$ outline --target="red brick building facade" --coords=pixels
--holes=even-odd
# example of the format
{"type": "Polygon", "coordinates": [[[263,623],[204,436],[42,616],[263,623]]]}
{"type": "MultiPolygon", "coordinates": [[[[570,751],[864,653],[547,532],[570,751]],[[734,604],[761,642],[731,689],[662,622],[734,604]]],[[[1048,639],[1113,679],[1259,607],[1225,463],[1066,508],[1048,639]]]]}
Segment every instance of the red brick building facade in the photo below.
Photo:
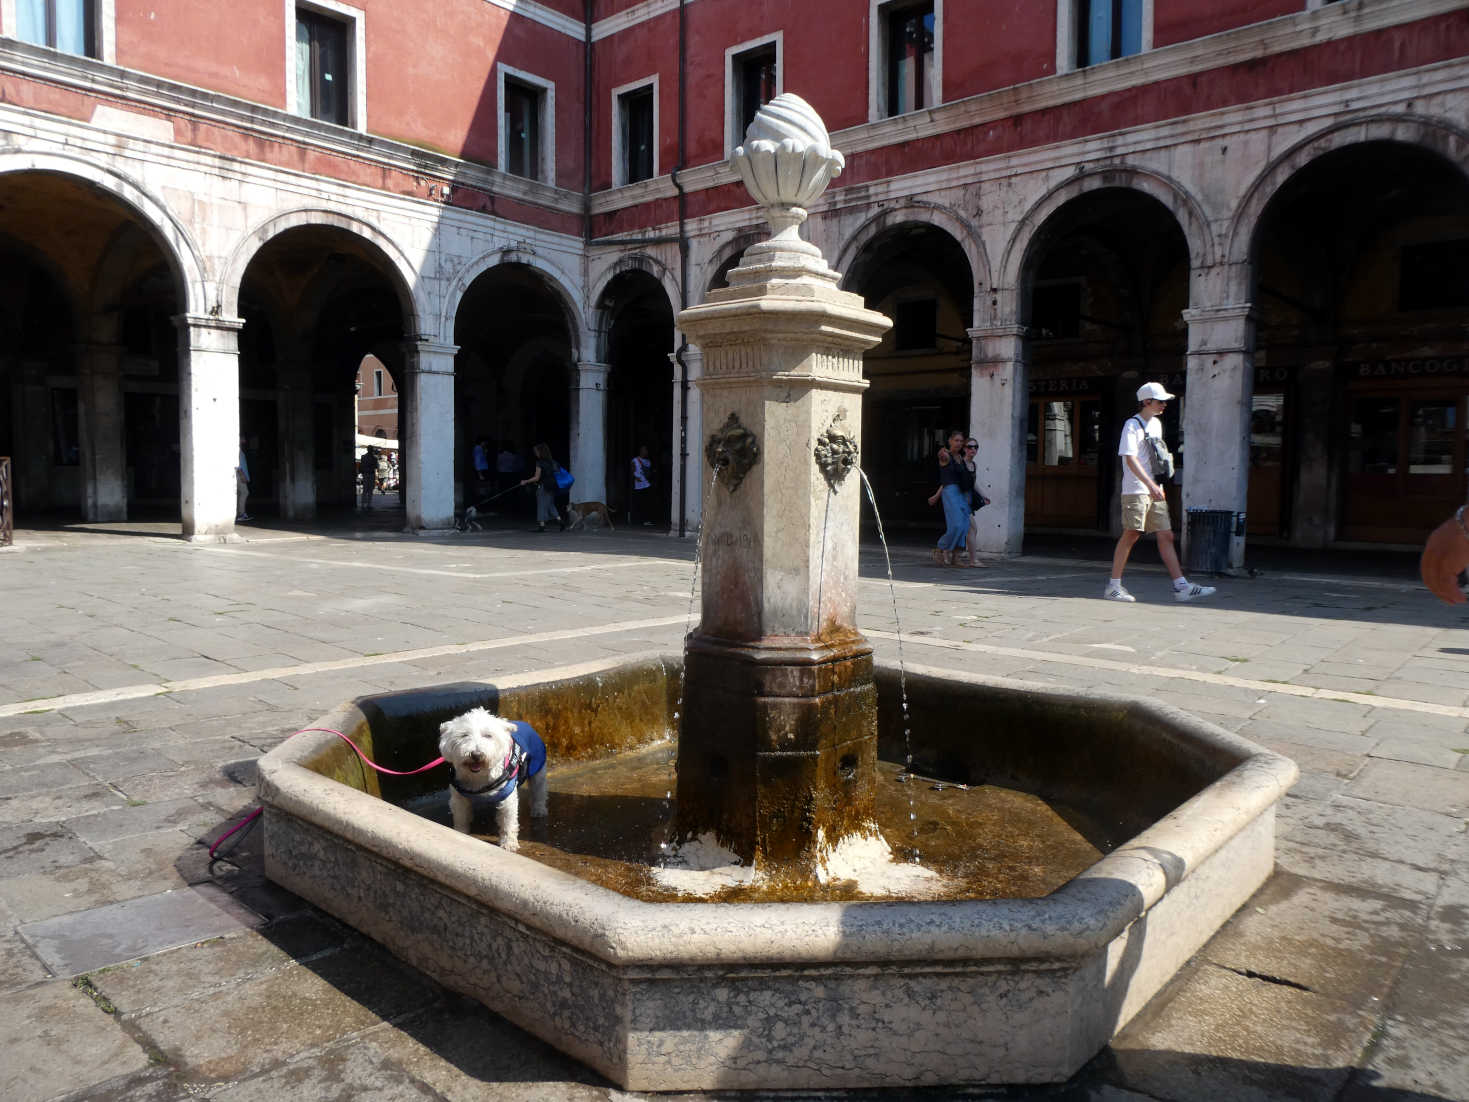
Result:
{"type": "Polygon", "coordinates": [[[990,550],[1015,551],[1027,527],[1106,532],[1115,521],[1115,439],[1139,381],[1157,377],[1184,397],[1169,414],[1184,457],[1183,505],[1239,513],[1239,532],[1314,547],[1342,541],[1411,542],[1465,496],[1469,297],[1469,4],[1447,0],[946,0],[789,4],[757,0],[447,0],[430,6],[378,0],[157,0],[0,0],[0,369],[0,454],[13,454],[20,510],[67,509],[96,520],[170,510],[200,539],[229,532],[236,430],[249,441],[259,500],[289,518],[352,502],[353,385],[367,355],[382,363],[397,394],[408,519],[425,528],[449,524],[480,436],[522,451],[542,439],[571,464],[587,497],[625,498],[629,458],[648,444],[673,525],[698,523],[702,426],[690,393],[701,359],[675,326],[761,232],[761,221],[725,160],[761,100],[796,91],[821,113],[848,166],[812,213],[807,232],[853,288],[897,323],[869,359],[863,456],[891,522],[933,523],[924,501],[935,438],[956,423],[981,440],[990,550]]]}

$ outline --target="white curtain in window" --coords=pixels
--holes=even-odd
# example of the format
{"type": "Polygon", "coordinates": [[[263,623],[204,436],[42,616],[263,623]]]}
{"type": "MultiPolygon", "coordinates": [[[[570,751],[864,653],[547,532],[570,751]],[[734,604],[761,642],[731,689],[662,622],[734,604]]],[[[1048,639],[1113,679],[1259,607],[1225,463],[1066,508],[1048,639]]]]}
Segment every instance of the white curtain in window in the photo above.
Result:
{"type": "Polygon", "coordinates": [[[16,35],[20,40],[42,45],[47,45],[46,0],[17,0],[17,24],[16,35]]]}
{"type": "Polygon", "coordinates": [[[311,117],[312,112],[311,34],[309,25],[298,19],[296,30],[296,112],[305,117],[311,117]]]}
{"type": "Polygon", "coordinates": [[[55,9],[56,29],[56,47],[63,51],[80,55],[87,54],[87,0],[53,0],[55,9]]]}

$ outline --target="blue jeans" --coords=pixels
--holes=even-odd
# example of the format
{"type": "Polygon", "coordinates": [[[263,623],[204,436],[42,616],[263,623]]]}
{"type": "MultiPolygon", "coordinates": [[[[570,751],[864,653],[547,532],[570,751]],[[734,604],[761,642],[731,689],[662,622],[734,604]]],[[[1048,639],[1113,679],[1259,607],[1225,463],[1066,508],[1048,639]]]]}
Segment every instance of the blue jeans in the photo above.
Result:
{"type": "Polygon", "coordinates": [[[945,551],[963,549],[969,524],[970,512],[967,502],[959,486],[955,484],[947,484],[942,487],[941,502],[944,510],[946,526],[945,532],[938,542],[938,548],[945,551]]]}

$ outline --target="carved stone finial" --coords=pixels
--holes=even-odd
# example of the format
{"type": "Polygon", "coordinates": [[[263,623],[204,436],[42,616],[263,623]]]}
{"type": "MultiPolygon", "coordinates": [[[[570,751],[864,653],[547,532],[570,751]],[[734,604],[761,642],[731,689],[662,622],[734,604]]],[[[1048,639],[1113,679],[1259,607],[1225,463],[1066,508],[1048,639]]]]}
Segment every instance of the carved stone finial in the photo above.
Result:
{"type": "Polygon", "coordinates": [[[807,209],[845,167],[844,155],[831,147],[828,131],[817,113],[801,97],[785,92],[760,108],[746,133],[744,142],[730,157],[752,197],[763,207],[773,232],[771,241],[790,245],[799,242],[799,227],[807,216],[807,209]]]}
{"type": "Polygon", "coordinates": [[[727,420],[720,430],[710,436],[706,449],[706,458],[715,473],[716,480],[726,485],[731,493],[735,492],[759,459],[760,452],[758,440],[754,433],[743,426],[735,413],[731,412],[727,420]]]}
{"type": "Polygon", "coordinates": [[[819,436],[814,449],[814,458],[831,490],[835,492],[857,464],[859,452],[856,442],[847,432],[846,408],[840,408],[829,427],[819,436]]]}

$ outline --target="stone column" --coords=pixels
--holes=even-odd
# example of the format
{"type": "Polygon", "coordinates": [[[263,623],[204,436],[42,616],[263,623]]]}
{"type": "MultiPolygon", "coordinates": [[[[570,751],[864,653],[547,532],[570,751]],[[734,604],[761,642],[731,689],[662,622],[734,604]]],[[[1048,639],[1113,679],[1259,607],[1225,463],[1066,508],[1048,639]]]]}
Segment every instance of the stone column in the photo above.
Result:
{"type": "Polygon", "coordinates": [[[797,232],[809,204],[843,163],[814,111],[788,93],[762,108],[733,160],[777,233],[747,251],[725,287],[679,315],[676,324],[704,349],[704,370],[699,386],[707,439],[703,456],[719,473],[703,509],[702,621],[685,645],[684,715],[679,736],[677,834],[680,840],[710,834],[745,861],[808,876],[817,871],[826,850],[847,836],[873,831],[876,763],[876,702],[870,647],[856,628],[858,527],[861,489],[858,473],[863,351],[877,343],[891,323],[837,286],[838,276],[797,232]]]}
{"type": "MultiPolygon", "coordinates": [[[[1250,303],[1183,310],[1188,329],[1187,388],[1184,417],[1183,507],[1229,511],[1236,514],[1229,559],[1231,571],[1243,567],[1245,547],[1245,524],[1250,452],[1250,426],[1253,386],[1254,315],[1250,303]]],[[[1186,514],[1183,526],[1187,540],[1186,514]]]]}
{"type": "Polygon", "coordinates": [[[124,441],[123,395],[121,381],[121,346],[112,343],[84,344],[79,350],[79,438],[81,469],[82,516],[86,521],[121,521],[127,519],[126,463],[124,441]]]}
{"type": "Polygon", "coordinates": [[[1292,495],[1290,542],[1294,547],[1324,548],[1335,538],[1338,500],[1336,470],[1332,460],[1334,365],[1330,360],[1307,363],[1297,373],[1295,391],[1296,409],[1289,412],[1290,420],[1300,426],[1295,453],[1290,460],[1296,476],[1290,488],[1292,495]]]}
{"type": "Polygon", "coordinates": [[[683,528],[688,535],[696,535],[701,521],[703,498],[709,470],[702,457],[704,436],[702,410],[699,387],[703,372],[704,358],[702,350],[690,343],[683,352],[689,388],[686,425],[681,424],[682,374],[676,351],[669,356],[673,364],[672,439],[675,443],[671,477],[670,523],[675,534],[679,528],[680,489],[687,483],[684,493],[683,528]],[[688,452],[687,462],[681,462],[680,436],[688,452]]]}
{"type": "Polygon", "coordinates": [[[577,364],[577,378],[572,406],[572,427],[569,462],[576,481],[572,491],[572,499],[578,501],[606,501],[606,443],[607,381],[610,365],[585,361],[577,364]]]}
{"type": "Polygon", "coordinates": [[[317,513],[314,424],[312,374],[307,364],[281,364],[278,371],[279,384],[277,399],[278,466],[280,473],[278,492],[280,515],[287,520],[312,520],[317,513]]]}
{"type": "Polygon", "coordinates": [[[240,416],[238,335],[244,320],[201,315],[180,315],[173,318],[180,331],[179,385],[181,510],[183,534],[192,541],[217,541],[233,534],[236,511],[237,466],[239,450],[240,416]]]}
{"type": "Polygon", "coordinates": [[[423,340],[405,343],[404,385],[400,388],[400,476],[405,479],[405,505],[408,530],[447,530],[454,525],[454,419],[453,396],[455,345],[423,340]]]}
{"type": "Polygon", "coordinates": [[[15,443],[12,459],[12,483],[13,505],[17,511],[44,511],[53,507],[51,480],[54,466],[52,453],[54,432],[51,395],[47,380],[48,365],[40,360],[21,363],[15,373],[17,380],[13,394],[12,437],[15,443]]]}
{"type": "Polygon", "coordinates": [[[992,503],[979,514],[979,550],[1016,556],[1021,552],[1025,521],[1026,431],[1029,390],[1026,332],[1025,326],[1001,325],[967,330],[972,341],[970,416],[968,431],[980,445],[976,458],[976,482],[992,503]]]}

